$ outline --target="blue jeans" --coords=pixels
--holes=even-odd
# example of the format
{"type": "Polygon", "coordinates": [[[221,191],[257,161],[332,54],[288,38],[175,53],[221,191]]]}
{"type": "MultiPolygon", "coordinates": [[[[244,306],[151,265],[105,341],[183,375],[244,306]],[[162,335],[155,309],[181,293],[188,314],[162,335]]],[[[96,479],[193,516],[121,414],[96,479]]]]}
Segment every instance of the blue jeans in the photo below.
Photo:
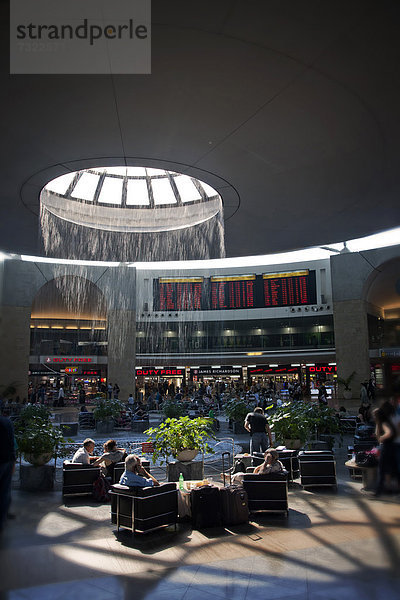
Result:
{"type": "Polygon", "coordinates": [[[8,461],[10,462],[0,463],[0,531],[2,527],[3,527],[11,501],[11,485],[14,462],[12,461],[8,461]]]}
{"type": "Polygon", "coordinates": [[[253,454],[253,452],[265,452],[268,447],[268,438],[266,433],[254,432],[250,438],[250,454],[253,454]]]}

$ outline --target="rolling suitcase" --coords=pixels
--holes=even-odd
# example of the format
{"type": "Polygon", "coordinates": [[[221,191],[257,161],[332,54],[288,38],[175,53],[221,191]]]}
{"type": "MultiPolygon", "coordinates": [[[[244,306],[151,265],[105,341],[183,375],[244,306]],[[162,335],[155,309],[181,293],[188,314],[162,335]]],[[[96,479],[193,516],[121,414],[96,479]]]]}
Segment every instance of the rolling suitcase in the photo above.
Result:
{"type": "MultiPolygon", "coordinates": [[[[220,489],[222,523],[224,526],[229,525],[236,525],[248,522],[249,514],[247,492],[240,486],[231,485],[231,474],[229,471],[229,485],[226,486],[224,476],[224,488],[220,489]]],[[[222,453],[222,467],[225,475],[225,465],[224,456],[230,456],[229,452],[222,453]]]]}
{"type": "Polygon", "coordinates": [[[202,487],[191,489],[191,500],[192,522],[193,528],[197,529],[201,529],[209,527],[216,527],[221,525],[221,516],[220,493],[219,487],[211,486],[204,486],[202,487]]]}

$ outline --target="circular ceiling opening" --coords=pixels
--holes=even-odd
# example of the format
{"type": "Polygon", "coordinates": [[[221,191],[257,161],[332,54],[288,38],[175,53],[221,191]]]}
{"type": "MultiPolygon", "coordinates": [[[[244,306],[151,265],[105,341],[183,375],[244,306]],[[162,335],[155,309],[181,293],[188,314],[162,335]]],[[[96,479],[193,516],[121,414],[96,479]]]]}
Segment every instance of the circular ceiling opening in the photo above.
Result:
{"type": "Polygon", "coordinates": [[[41,208],[61,219],[84,227],[113,232],[138,233],[172,231],[192,227],[208,221],[217,215],[222,218],[223,207],[222,200],[217,191],[207,184],[193,177],[172,171],[145,167],[115,167],[92,168],[68,173],[50,181],[43,189],[40,196],[41,208]]]}

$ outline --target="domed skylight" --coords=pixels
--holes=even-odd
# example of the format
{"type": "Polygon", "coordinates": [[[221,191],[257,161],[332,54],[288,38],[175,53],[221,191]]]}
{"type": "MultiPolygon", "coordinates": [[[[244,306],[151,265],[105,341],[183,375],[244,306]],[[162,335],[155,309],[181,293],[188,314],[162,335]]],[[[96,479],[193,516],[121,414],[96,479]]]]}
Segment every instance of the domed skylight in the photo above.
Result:
{"type": "Polygon", "coordinates": [[[222,201],[217,191],[207,184],[187,175],[161,169],[145,167],[117,167],[96,167],[63,175],[49,182],[43,189],[41,195],[42,207],[62,219],[84,226],[112,231],[163,231],[189,227],[206,221],[222,211],[222,201]]]}

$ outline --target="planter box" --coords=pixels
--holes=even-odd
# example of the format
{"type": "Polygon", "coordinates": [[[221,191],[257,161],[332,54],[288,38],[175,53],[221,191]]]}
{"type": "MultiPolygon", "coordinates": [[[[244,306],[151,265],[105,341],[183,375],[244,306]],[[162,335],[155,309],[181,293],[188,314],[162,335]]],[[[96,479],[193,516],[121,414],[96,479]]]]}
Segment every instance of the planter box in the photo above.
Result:
{"type": "Polygon", "coordinates": [[[171,482],[175,482],[179,481],[179,476],[181,472],[185,480],[199,480],[203,479],[203,462],[199,461],[183,462],[176,461],[174,462],[168,463],[167,467],[168,481],[171,482]]]}
{"type": "Polygon", "coordinates": [[[55,467],[50,465],[36,466],[21,465],[20,470],[20,474],[21,490],[28,491],[51,491],[54,487],[55,467]]]}
{"type": "Polygon", "coordinates": [[[96,429],[97,433],[102,433],[100,434],[108,433],[112,433],[114,429],[114,420],[112,419],[108,421],[96,421],[96,429]]]}

